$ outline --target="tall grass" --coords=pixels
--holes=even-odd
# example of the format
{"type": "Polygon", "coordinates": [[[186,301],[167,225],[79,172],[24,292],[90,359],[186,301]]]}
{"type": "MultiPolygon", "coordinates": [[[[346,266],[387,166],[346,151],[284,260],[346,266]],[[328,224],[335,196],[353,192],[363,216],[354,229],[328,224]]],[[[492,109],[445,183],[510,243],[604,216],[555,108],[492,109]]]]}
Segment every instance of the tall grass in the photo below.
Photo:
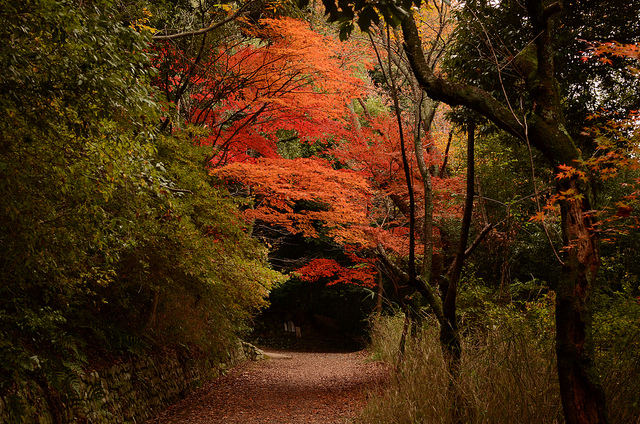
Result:
{"type": "MultiPolygon", "coordinates": [[[[473,334],[463,336],[463,356],[459,377],[454,390],[444,361],[438,337],[438,326],[434,323],[427,323],[418,336],[411,338],[395,378],[384,393],[375,394],[357,422],[379,424],[452,423],[455,392],[458,396],[462,407],[460,421],[466,423],[521,423],[525,424],[544,423],[564,423],[557,379],[552,334],[550,330],[533,326],[521,319],[509,315],[501,319],[499,325],[493,325],[473,334]]],[[[377,318],[373,324],[372,349],[376,357],[395,364],[403,318],[399,316],[377,318]]]]}
{"type": "Polygon", "coordinates": [[[621,423],[640,424],[640,303],[638,299],[629,295],[630,290],[626,293],[616,293],[603,301],[604,296],[599,299],[601,307],[594,315],[594,339],[597,345],[596,356],[597,371],[602,382],[605,393],[607,397],[610,423],[621,423]]]}

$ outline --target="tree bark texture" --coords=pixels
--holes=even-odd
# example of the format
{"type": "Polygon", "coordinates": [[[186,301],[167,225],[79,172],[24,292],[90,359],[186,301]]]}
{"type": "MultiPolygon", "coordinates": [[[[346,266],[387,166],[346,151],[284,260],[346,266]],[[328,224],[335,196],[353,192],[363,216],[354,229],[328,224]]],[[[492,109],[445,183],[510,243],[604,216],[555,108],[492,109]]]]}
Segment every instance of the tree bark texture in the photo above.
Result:
{"type": "MultiPolygon", "coordinates": [[[[563,233],[565,248],[561,278],[556,291],[556,347],[558,366],[558,373],[565,418],[568,423],[607,423],[606,405],[603,391],[592,368],[592,345],[590,337],[591,314],[589,308],[589,302],[599,262],[597,246],[591,230],[593,218],[588,212],[589,206],[587,201],[574,200],[566,202],[561,206],[563,233]]],[[[563,191],[572,188],[576,191],[578,183],[574,180],[559,184],[558,189],[563,191]]]]}

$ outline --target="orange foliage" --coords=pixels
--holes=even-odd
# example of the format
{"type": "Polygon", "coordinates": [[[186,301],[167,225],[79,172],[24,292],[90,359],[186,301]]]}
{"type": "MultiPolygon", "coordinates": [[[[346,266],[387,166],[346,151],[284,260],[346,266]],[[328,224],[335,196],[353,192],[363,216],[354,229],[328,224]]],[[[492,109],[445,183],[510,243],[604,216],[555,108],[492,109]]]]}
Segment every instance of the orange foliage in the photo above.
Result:
{"type": "MultiPolygon", "coordinates": [[[[585,128],[581,135],[592,138],[596,145],[596,150],[590,158],[573,164],[558,165],[557,179],[567,179],[576,178],[586,183],[591,180],[607,181],[616,177],[625,171],[636,171],[640,169],[640,134],[639,130],[640,118],[640,111],[630,111],[626,117],[610,119],[606,123],[585,128]]],[[[618,235],[625,234],[630,227],[640,227],[640,217],[633,214],[640,198],[640,179],[620,183],[625,194],[599,210],[590,212],[598,215],[597,229],[603,241],[613,241],[618,235]]],[[[583,62],[594,58],[605,64],[612,64],[610,57],[627,58],[636,61],[640,60],[640,44],[622,44],[614,42],[595,44],[582,58],[583,62]]],[[[544,221],[549,215],[558,213],[558,202],[562,200],[581,200],[582,197],[569,190],[558,193],[551,197],[542,211],[530,218],[531,221],[544,221]]],[[[640,75],[640,70],[632,65],[627,68],[636,75],[640,75]]],[[[587,121],[594,121],[601,117],[600,113],[587,117],[587,121]]]]}
{"type": "MultiPolygon", "coordinates": [[[[408,251],[408,228],[406,228],[407,210],[397,211],[398,204],[408,204],[409,197],[403,169],[400,145],[400,135],[396,119],[390,112],[367,120],[360,130],[352,132],[348,143],[344,143],[331,150],[331,154],[340,162],[347,164],[350,168],[356,170],[369,180],[378,192],[371,214],[372,226],[367,231],[372,238],[390,250],[405,255],[408,251]],[[394,198],[394,202],[389,202],[388,198],[394,198]]],[[[459,177],[440,178],[431,176],[435,220],[462,216],[462,206],[458,194],[462,192],[463,180],[459,177]]],[[[411,169],[418,216],[424,215],[424,191],[420,173],[414,158],[411,169]]],[[[441,166],[443,158],[438,154],[437,148],[430,153],[426,151],[420,152],[425,158],[427,166],[441,166]]],[[[405,139],[413,140],[413,126],[405,123],[405,139]]],[[[413,144],[408,145],[408,155],[414,157],[413,144]]],[[[439,142],[429,134],[428,140],[432,145],[439,142]]],[[[435,132],[433,137],[444,136],[435,132]]]]}
{"type": "MultiPolygon", "coordinates": [[[[393,115],[386,113],[364,120],[356,132],[348,106],[352,99],[365,97],[372,88],[353,74],[372,64],[368,50],[353,40],[346,44],[312,30],[307,23],[288,18],[263,20],[261,28],[253,31],[251,40],[230,40],[212,49],[192,73],[188,66],[175,63],[176,73],[169,81],[167,91],[178,90],[189,77],[189,98],[177,106],[186,112],[189,122],[207,128],[208,134],[199,141],[212,148],[211,173],[227,182],[247,188],[255,204],[243,211],[245,219],[260,221],[306,237],[326,236],[339,245],[368,249],[380,243],[394,253],[405,254],[409,245],[405,211],[399,212],[394,205],[407,201],[408,195],[402,167],[398,125],[393,115]],[[327,152],[351,170],[335,170],[330,162],[316,158],[288,160],[281,158],[277,151],[278,135],[286,131],[303,142],[339,145],[327,152]]],[[[333,283],[346,282],[373,286],[374,269],[371,263],[350,253],[352,266],[344,266],[332,259],[316,259],[298,271],[308,282],[330,277],[333,283]]],[[[463,189],[459,178],[432,178],[436,219],[461,216],[457,194],[463,189]]],[[[414,162],[412,169],[419,213],[424,214],[422,182],[414,162]]],[[[442,159],[435,153],[420,152],[430,165],[441,164],[442,159]]],[[[412,140],[412,125],[406,125],[406,139],[412,140]]]]}
{"type": "Polygon", "coordinates": [[[255,38],[250,42],[231,42],[217,47],[208,62],[197,69],[205,71],[192,77],[193,84],[189,122],[207,126],[211,134],[202,140],[203,144],[212,146],[216,154],[212,162],[214,166],[240,161],[253,161],[256,156],[278,158],[276,150],[277,134],[279,130],[293,131],[301,141],[322,143],[345,132],[346,105],[351,99],[362,95],[364,82],[353,76],[356,65],[369,63],[366,55],[360,55],[357,62],[354,54],[334,39],[320,34],[310,29],[308,23],[289,18],[261,20],[262,28],[254,31],[255,38]]]}
{"type": "MultiPolygon", "coordinates": [[[[582,61],[587,61],[591,58],[595,58],[602,63],[607,64],[611,64],[613,63],[610,57],[615,57],[633,59],[636,61],[640,61],[640,44],[623,44],[615,42],[606,42],[595,45],[582,57],[582,61]]],[[[640,69],[636,63],[636,66],[628,66],[628,69],[635,75],[640,75],[640,69]]]]}
{"type": "MultiPolygon", "coordinates": [[[[607,181],[617,177],[623,172],[640,170],[640,150],[638,125],[640,118],[638,111],[632,111],[625,119],[613,119],[601,125],[585,128],[582,135],[591,137],[595,142],[597,147],[593,155],[587,159],[571,165],[560,165],[556,174],[556,179],[578,179],[586,183],[591,180],[607,181]]],[[[624,194],[599,210],[590,212],[597,214],[599,219],[597,224],[599,233],[606,236],[603,241],[612,241],[616,235],[624,234],[632,227],[638,227],[640,223],[640,217],[634,214],[634,206],[638,207],[638,201],[640,197],[640,178],[632,181],[624,181],[620,183],[624,194]]],[[[577,195],[572,189],[555,194],[549,198],[544,210],[531,217],[530,221],[544,221],[549,215],[558,213],[558,203],[563,200],[576,201],[582,200],[582,195],[577,195]]],[[[594,115],[590,120],[596,119],[594,115]]]]}
{"type": "Polygon", "coordinates": [[[326,277],[331,281],[326,285],[332,285],[341,283],[346,284],[354,284],[369,287],[375,287],[375,271],[373,266],[370,261],[358,260],[356,265],[349,267],[345,267],[341,265],[333,259],[315,259],[303,267],[299,268],[296,272],[303,281],[315,282],[326,277]]]}
{"type": "Polygon", "coordinates": [[[294,234],[300,233],[307,237],[318,237],[318,226],[322,226],[323,230],[339,244],[354,244],[365,246],[371,243],[363,229],[368,225],[368,211],[372,191],[368,183],[358,173],[348,170],[334,170],[327,161],[320,159],[259,159],[256,164],[242,163],[234,163],[219,169],[211,170],[212,174],[224,179],[229,182],[239,183],[251,188],[257,200],[254,208],[245,210],[245,217],[250,220],[255,219],[283,227],[294,234]]]}

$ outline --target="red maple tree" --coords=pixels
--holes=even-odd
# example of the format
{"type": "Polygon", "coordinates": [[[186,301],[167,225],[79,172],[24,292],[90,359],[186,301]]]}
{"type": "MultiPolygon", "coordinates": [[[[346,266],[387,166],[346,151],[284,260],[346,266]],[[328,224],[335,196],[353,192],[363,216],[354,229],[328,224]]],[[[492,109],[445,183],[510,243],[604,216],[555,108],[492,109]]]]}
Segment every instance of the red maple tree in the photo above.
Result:
{"type": "Polygon", "coordinates": [[[290,18],[260,20],[260,28],[247,29],[242,37],[230,37],[191,61],[185,61],[178,52],[168,46],[161,52],[160,62],[171,62],[172,75],[165,78],[163,86],[166,93],[178,93],[180,97],[173,102],[184,112],[187,122],[208,129],[199,142],[212,148],[211,166],[216,167],[232,162],[252,162],[256,157],[277,158],[278,134],[294,134],[300,141],[308,143],[322,142],[338,137],[345,131],[345,106],[351,99],[362,94],[364,82],[353,76],[355,68],[365,66],[368,62],[361,57],[358,62],[351,52],[332,38],[311,30],[308,23],[290,18]]]}
{"type": "MultiPolygon", "coordinates": [[[[229,38],[199,58],[197,66],[178,60],[179,54],[165,49],[165,60],[173,59],[174,75],[165,79],[165,91],[179,94],[175,106],[185,114],[187,123],[199,126],[204,133],[197,142],[212,147],[210,161],[211,173],[231,184],[240,184],[254,200],[253,206],[242,211],[247,220],[282,228],[290,233],[315,238],[326,237],[335,245],[357,247],[364,259],[378,244],[400,255],[406,255],[409,243],[406,219],[409,195],[403,173],[398,125],[391,113],[383,112],[372,118],[365,110],[363,116],[355,116],[351,102],[371,95],[384,96],[374,89],[365,72],[373,62],[368,46],[355,39],[345,44],[311,29],[307,23],[288,18],[263,20],[260,27],[245,31],[244,39],[229,38]],[[331,161],[318,158],[283,159],[278,152],[278,144],[283,137],[318,146],[318,156],[329,157],[331,161]]],[[[319,265],[323,265],[335,281],[352,281],[367,284],[372,281],[373,266],[365,266],[351,251],[340,265],[333,259],[317,259],[301,269],[302,275],[321,275],[319,265]]],[[[443,217],[460,216],[460,205],[453,195],[460,190],[460,179],[433,177],[439,213],[443,217]]],[[[433,164],[442,160],[431,151],[421,153],[433,164]]],[[[416,193],[421,196],[418,171],[414,169],[416,193]]],[[[414,130],[408,124],[404,130],[408,135],[414,130]]]]}

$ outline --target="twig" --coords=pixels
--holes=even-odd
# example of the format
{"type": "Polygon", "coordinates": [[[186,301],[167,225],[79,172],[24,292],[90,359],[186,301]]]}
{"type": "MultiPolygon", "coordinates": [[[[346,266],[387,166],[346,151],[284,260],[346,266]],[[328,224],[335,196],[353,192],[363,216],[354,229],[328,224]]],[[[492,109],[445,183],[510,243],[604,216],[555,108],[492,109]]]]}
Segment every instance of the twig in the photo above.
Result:
{"type": "Polygon", "coordinates": [[[240,7],[235,13],[231,15],[219,22],[213,23],[209,26],[198,30],[184,32],[168,35],[154,35],[151,40],[158,41],[164,41],[173,40],[181,38],[202,35],[214,30],[240,17],[245,14],[247,7],[254,1],[249,1],[240,7]]]}

